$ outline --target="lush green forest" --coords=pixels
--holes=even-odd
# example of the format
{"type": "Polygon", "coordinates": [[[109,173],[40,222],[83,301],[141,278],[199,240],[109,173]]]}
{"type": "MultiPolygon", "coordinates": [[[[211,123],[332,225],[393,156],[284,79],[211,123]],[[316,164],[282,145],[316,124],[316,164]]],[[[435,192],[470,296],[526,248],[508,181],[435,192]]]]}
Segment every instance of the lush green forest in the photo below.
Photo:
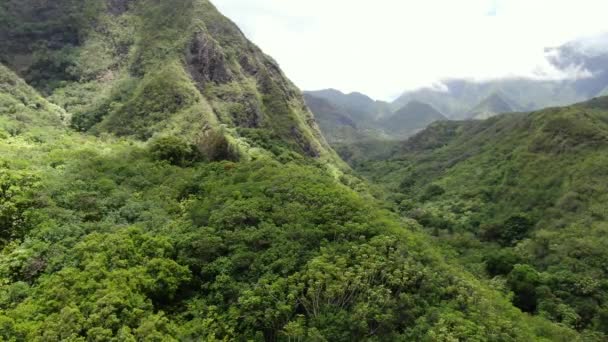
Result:
{"type": "MultiPolygon", "coordinates": [[[[437,214],[429,221],[408,212],[423,202],[421,213],[455,192],[439,180],[440,170],[412,183],[400,171],[407,159],[386,162],[396,173],[380,175],[385,169],[368,164],[366,172],[401,183],[403,192],[383,201],[384,190],[373,187],[350,170],[326,143],[299,90],[285,77],[276,63],[242,35],[239,29],[205,0],[9,1],[0,1],[0,62],[0,152],[0,341],[595,341],[604,339],[606,314],[603,305],[602,249],[580,249],[571,241],[597,246],[601,243],[601,203],[574,198],[567,205],[580,205],[559,220],[548,220],[544,240],[549,241],[543,258],[518,251],[539,251],[533,236],[544,212],[527,210],[524,202],[513,215],[506,211],[494,217],[489,207],[482,216],[437,214]],[[483,222],[487,243],[464,234],[461,240],[480,248],[458,249],[459,245],[431,239],[426,232],[448,217],[457,217],[464,225],[475,218],[493,218],[483,222]],[[493,261],[500,278],[489,281],[482,275],[493,261]],[[567,240],[570,250],[552,248],[559,239],[567,240]],[[587,236],[576,237],[578,224],[588,227],[587,236]],[[591,253],[565,259],[563,255],[582,251],[591,253]],[[400,212],[391,211],[394,202],[400,204],[400,212]],[[549,229],[560,221],[564,230],[549,229]],[[474,260],[466,268],[459,260],[474,260]],[[510,230],[500,229],[503,218],[510,230]],[[501,254],[486,252],[499,247],[501,254]],[[574,283],[578,292],[568,291],[574,283]],[[484,256],[498,256],[495,262],[484,256]]],[[[564,157],[560,170],[567,171],[569,148],[601,155],[606,122],[600,102],[592,102],[579,117],[590,120],[571,133],[568,113],[583,112],[570,108],[533,145],[531,152],[564,157]]],[[[581,178],[570,179],[577,194],[596,191],[596,200],[601,201],[601,172],[591,178],[599,183],[585,188],[581,178]]],[[[587,159],[588,175],[603,170],[600,159],[587,159]]],[[[463,132],[456,128],[449,137],[437,137],[447,141],[463,132]]]]}
{"type": "Polygon", "coordinates": [[[380,161],[357,161],[357,169],[379,184],[383,184],[393,195],[388,196],[402,215],[416,220],[473,273],[494,283],[500,283],[506,293],[513,293],[512,303],[524,311],[547,318],[580,331],[591,331],[602,334],[608,333],[608,284],[606,280],[608,191],[606,184],[608,165],[608,98],[598,98],[588,102],[563,108],[553,108],[527,114],[507,114],[484,121],[454,122],[437,123],[395,149],[391,158],[380,161]]]}
{"type": "Polygon", "coordinates": [[[499,292],[483,284],[456,265],[447,263],[412,222],[404,223],[363,193],[354,191],[355,179],[344,174],[339,181],[319,162],[301,155],[290,162],[271,157],[254,161],[211,161],[180,137],[166,136],[145,142],[109,136],[96,137],[68,130],[51,118],[62,113],[3,68],[3,92],[1,149],[2,229],[2,253],[0,259],[0,336],[7,340],[229,340],[238,339],[269,340],[299,339],[318,340],[437,340],[464,339],[490,340],[575,339],[575,333],[542,320],[531,320],[512,306],[499,292]]]}

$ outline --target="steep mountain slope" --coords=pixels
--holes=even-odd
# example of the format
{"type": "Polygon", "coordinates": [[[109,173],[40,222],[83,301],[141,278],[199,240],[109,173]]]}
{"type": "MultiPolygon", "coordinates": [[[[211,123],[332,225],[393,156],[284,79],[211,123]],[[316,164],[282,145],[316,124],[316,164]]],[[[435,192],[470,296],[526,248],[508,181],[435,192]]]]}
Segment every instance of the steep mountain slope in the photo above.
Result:
{"type": "Polygon", "coordinates": [[[332,145],[339,143],[356,141],[360,139],[367,139],[363,129],[360,130],[357,123],[342,109],[334,105],[328,100],[308,94],[304,95],[306,104],[314,114],[321,130],[327,141],[332,145]]]}
{"type": "Polygon", "coordinates": [[[282,73],[276,63],[245,38],[235,25],[217,12],[209,2],[188,0],[168,1],[132,1],[128,0],[86,1],[63,0],[43,3],[32,1],[8,2],[3,5],[4,11],[11,19],[2,26],[0,41],[7,48],[0,51],[0,58],[42,92],[74,114],[72,125],[81,130],[97,133],[108,132],[146,140],[156,134],[179,134],[194,142],[202,141],[213,132],[221,132],[243,155],[258,145],[248,137],[262,134],[281,141],[306,155],[337,160],[327,145],[299,92],[282,73]]]}
{"type": "Polygon", "coordinates": [[[517,105],[512,102],[507,100],[502,94],[495,93],[485,99],[471,110],[467,115],[468,118],[477,119],[486,119],[499,114],[505,113],[509,113],[517,111],[517,105]]]}
{"type": "Polygon", "coordinates": [[[583,338],[569,329],[521,314],[496,289],[481,283],[455,264],[448,263],[412,222],[405,222],[384,210],[366,193],[366,185],[345,173],[338,179],[326,169],[332,153],[315,135],[298,91],[283,78],[277,66],[243,38],[235,27],[206,1],[85,1],[3,1],[0,17],[18,18],[0,34],[12,44],[4,60],[51,99],[67,107],[74,114],[70,129],[61,121],[70,118],[9,71],[0,68],[0,117],[3,122],[24,124],[18,129],[0,135],[0,339],[12,341],[197,341],[253,340],[374,341],[397,340],[444,341],[463,340],[572,341],[583,338]],[[104,56],[97,48],[120,42],[122,38],[128,43],[104,56]],[[103,66],[101,74],[89,79],[81,72],[93,66],[103,66]],[[90,20],[95,31],[105,25],[98,38],[79,22],[90,20]],[[264,154],[264,159],[240,145],[251,142],[264,154]],[[261,105],[261,121],[252,125],[253,107],[261,105]],[[112,67],[96,62],[81,64],[88,57],[112,61],[112,67]],[[252,158],[234,158],[226,143],[252,158]],[[201,126],[208,139],[192,143],[201,126]],[[181,36],[195,22],[195,36],[181,36]]]}
{"type": "Polygon", "coordinates": [[[381,120],[380,123],[383,128],[395,136],[403,137],[407,137],[420,130],[425,128],[430,124],[436,121],[447,120],[447,118],[433,107],[425,103],[418,101],[412,101],[391,115],[381,120]]]}
{"type": "Polygon", "coordinates": [[[65,112],[59,107],[50,103],[30,87],[10,70],[0,64],[0,114],[0,135],[16,135],[32,126],[62,126],[67,118],[65,112]]]}
{"type": "Polygon", "coordinates": [[[454,254],[475,273],[496,278],[514,293],[513,302],[523,310],[546,317],[590,334],[608,334],[608,298],[606,238],[608,166],[608,98],[604,97],[580,104],[528,113],[503,115],[483,121],[437,123],[404,143],[388,161],[360,163],[360,170],[379,183],[399,191],[392,197],[404,215],[417,219],[444,244],[454,249],[454,254]]]}

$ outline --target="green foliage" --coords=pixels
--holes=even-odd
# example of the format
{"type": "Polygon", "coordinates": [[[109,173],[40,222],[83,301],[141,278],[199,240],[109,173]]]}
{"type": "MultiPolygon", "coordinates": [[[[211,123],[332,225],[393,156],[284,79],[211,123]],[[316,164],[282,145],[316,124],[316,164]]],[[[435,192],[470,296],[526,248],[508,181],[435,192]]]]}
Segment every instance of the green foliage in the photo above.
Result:
{"type": "Polygon", "coordinates": [[[36,190],[39,186],[39,177],[32,172],[8,169],[6,164],[0,161],[0,245],[4,245],[7,241],[21,237],[26,233],[29,226],[27,211],[29,208],[34,207],[36,190]]]}
{"type": "Polygon", "coordinates": [[[473,272],[481,276],[489,275],[505,282],[506,288],[514,293],[513,303],[525,311],[540,315],[595,336],[603,334],[597,328],[608,299],[605,264],[608,260],[608,254],[604,251],[608,192],[606,185],[608,162],[606,151],[608,131],[605,99],[598,99],[587,103],[529,113],[501,115],[485,121],[438,123],[407,141],[386,161],[357,161],[357,169],[376,182],[398,191],[410,201],[403,208],[401,199],[395,203],[395,209],[420,223],[473,272]],[[414,198],[421,198],[424,203],[415,203],[414,198]],[[434,188],[438,183],[445,192],[434,188]]]}
{"type": "Polygon", "coordinates": [[[431,184],[425,189],[423,194],[421,198],[422,201],[427,201],[439,196],[443,195],[445,193],[445,189],[444,189],[440,186],[436,184],[431,184]]]}
{"type": "Polygon", "coordinates": [[[200,104],[200,96],[193,84],[184,72],[183,68],[176,63],[172,63],[157,71],[149,74],[133,89],[131,94],[124,102],[120,103],[107,114],[107,118],[101,125],[100,129],[104,129],[120,135],[132,135],[141,139],[149,139],[154,133],[159,131],[167,117],[200,104]]]}
{"type": "MultiPolygon", "coordinates": [[[[478,339],[529,340],[558,333],[573,338],[572,332],[548,326],[542,334],[519,313],[497,293],[487,289],[464,272],[445,263],[431,244],[364,197],[341,184],[323,169],[305,161],[283,164],[269,159],[250,162],[190,163],[187,156],[190,151],[183,139],[172,137],[156,138],[146,145],[127,140],[99,139],[76,134],[56,134],[44,142],[24,142],[19,136],[0,141],[0,150],[28,170],[41,172],[30,195],[43,200],[35,202],[19,200],[29,193],[22,189],[9,201],[19,203],[23,212],[33,215],[26,239],[9,241],[0,255],[0,337],[11,340],[121,339],[130,340],[290,340],[431,340],[438,336],[478,339]]],[[[20,173],[12,173],[11,182],[31,184],[20,173]]]]}
{"type": "MultiPolygon", "coordinates": [[[[276,63],[262,53],[206,0],[112,2],[66,0],[43,2],[27,1],[6,3],[0,15],[15,14],[15,30],[0,32],[3,44],[2,60],[25,74],[41,90],[75,114],[71,125],[81,132],[72,132],[61,126],[64,113],[7,70],[0,68],[0,154],[4,162],[0,173],[2,241],[0,257],[0,339],[16,341],[92,340],[159,341],[202,340],[310,340],[314,341],[455,340],[577,340],[579,334],[567,328],[523,315],[500,293],[451,262],[412,224],[381,208],[355,177],[338,172],[340,164],[321,136],[297,89],[284,77],[276,63]]],[[[582,330],[592,325],[603,330],[604,284],[593,275],[606,252],[592,247],[583,259],[594,261],[581,279],[568,272],[547,272],[556,245],[543,242],[567,238],[548,229],[543,240],[521,240],[515,248],[542,255],[540,263],[513,266],[505,282],[522,307],[582,330]]],[[[451,180],[425,182],[441,171],[435,167],[408,188],[419,199],[429,183],[428,200],[421,212],[407,196],[396,196],[405,214],[422,213],[433,225],[448,232],[473,231],[476,201],[459,200],[446,210],[435,203],[455,198],[451,180]]],[[[469,198],[501,198],[501,193],[491,188],[498,173],[492,173],[480,191],[469,198]]],[[[520,240],[521,224],[505,215],[496,222],[508,220],[508,241],[520,240]]],[[[563,270],[581,268],[572,245],[563,270]]],[[[539,204],[550,196],[545,194],[521,205],[539,204]]],[[[601,160],[587,165],[594,171],[603,170],[601,160]]],[[[581,196],[594,190],[578,186],[575,192],[581,196]]],[[[590,206],[595,215],[602,215],[603,206],[590,206]]],[[[512,174],[505,173],[505,184],[513,184],[512,174]]]]}
{"type": "Polygon", "coordinates": [[[483,227],[481,227],[482,231],[481,234],[483,238],[489,241],[494,241],[499,243],[503,246],[512,246],[527,237],[534,226],[534,223],[527,217],[523,215],[516,215],[509,217],[503,224],[494,224],[483,227]]]}
{"type": "Polygon", "coordinates": [[[484,260],[486,265],[486,270],[490,276],[506,275],[510,273],[513,269],[516,264],[522,263],[522,259],[515,251],[508,249],[504,249],[485,256],[484,260]]]}
{"type": "Polygon", "coordinates": [[[150,141],[150,151],[153,157],[157,160],[164,160],[169,162],[170,164],[180,166],[186,166],[190,165],[200,157],[198,152],[195,147],[189,144],[188,142],[181,138],[173,136],[163,136],[150,141]]]}
{"type": "Polygon", "coordinates": [[[536,286],[538,286],[540,282],[539,274],[537,272],[534,268],[528,265],[515,265],[513,269],[509,274],[507,278],[507,283],[514,293],[515,295],[513,301],[514,305],[526,312],[534,313],[536,311],[538,298],[536,286]]]}
{"type": "Polygon", "coordinates": [[[233,146],[230,143],[226,137],[224,132],[211,130],[204,133],[199,139],[196,144],[197,151],[208,161],[219,161],[226,160],[239,161],[239,151],[233,146]]]}
{"type": "Polygon", "coordinates": [[[0,128],[12,135],[17,135],[28,130],[30,128],[39,125],[44,125],[61,126],[61,120],[65,118],[65,112],[58,107],[48,102],[38,94],[22,80],[4,66],[0,64],[0,128]]]}
{"type": "Polygon", "coordinates": [[[48,92],[57,87],[63,81],[76,81],[75,75],[70,72],[77,57],[76,47],[80,38],[86,34],[90,27],[94,27],[96,19],[103,6],[101,2],[89,0],[84,1],[68,0],[61,0],[43,3],[27,0],[19,3],[4,3],[2,7],[11,20],[2,21],[0,40],[5,48],[0,55],[1,60],[11,65],[25,66],[25,78],[29,83],[42,90],[48,92]],[[23,56],[24,52],[31,54],[30,58],[23,56]]]}

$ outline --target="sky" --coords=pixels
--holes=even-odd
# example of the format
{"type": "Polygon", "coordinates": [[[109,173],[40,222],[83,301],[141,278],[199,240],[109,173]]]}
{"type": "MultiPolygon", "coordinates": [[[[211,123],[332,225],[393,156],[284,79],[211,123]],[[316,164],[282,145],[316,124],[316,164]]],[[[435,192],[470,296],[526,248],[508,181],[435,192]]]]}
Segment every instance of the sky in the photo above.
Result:
{"type": "Polygon", "coordinates": [[[304,90],[335,88],[346,92],[359,91],[377,99],[388,100],[395,98],[404,91],[429,86],[436,86],[442,78],[468,78],[478,80],[511,77],[555,78],[572,77],[576,72],[565,74],[552,67],[545,57],[545,48],[558,46],[566,42],[608,31],[608,0],[213,0],[214,4],[227,16],[237,23],[247,36],[278,62],[288,77],[304,90]]]}

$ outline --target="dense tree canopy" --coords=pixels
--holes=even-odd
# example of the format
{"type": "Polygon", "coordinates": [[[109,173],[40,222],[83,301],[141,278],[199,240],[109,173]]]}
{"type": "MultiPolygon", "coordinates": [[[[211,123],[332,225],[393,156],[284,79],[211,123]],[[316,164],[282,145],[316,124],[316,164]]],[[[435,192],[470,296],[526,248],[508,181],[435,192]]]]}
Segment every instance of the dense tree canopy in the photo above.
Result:
{"type": "Polygon", "coordinates": [[[480,276],[498,277],[493,281],[501,281],[512,294],[514,304],[522,310],[545,317],[578,330],[593,334],[605,332],[604,315],[608,302],[605,264],[608,260],[606,252],[607,189],[606,185],[608,126],[607,98],[600,98],[570,107],[548,109],[533,113],[509,114],[478,122],[449,122],[436,124],[401,145],[388,161],[360,161],[356,164],[359,171],[378,183],[386,186],[395,193],[389,197],[395,204],[395,208],[405,216],[417,219],[447,249],[451,248],[468,269],[480,276]]]}
{"type": "MultiPolygon", "coordinates": [[[[399,176],[402,194],[391,195],[392,202],[381,202],[385,190],[371,187],[347,168],[327,145],[300,94],[270,57],[266,56],[206,0],[22,1],[0,1],[0,26],[0,60],[20,75],[0,65],[0,339],[10,341],[547,341],[602,340],[608,328],[604,276],[605,202],[587,202],[590,194],[601,200],[604,169],[602,118],[597,109],[589,109],[593,123],[579,122],[567,115],[549,124],[539,123],[542,133],[513,160],[526,165],[552,165],[557,170],[579,167],[566,193],[557,186],[565,178],[537,176],[550,174],[547,169],[530,168],[518,178],[519,169],[510,165],[477,177],[474,187],[457,176],[472,171],[468,168],[442,179],[444,159],[414,168],[407,159],[386,162],[399,176]],[[453,250],[429,238],[422,225],[438,236],[455,236],[455,244],[473,247],[455,259],[453,250]],[[577,167],[562,155],[572,151],[592,153],[594,158],[581,157],[577,167]],[[547,221],[542,213],[553,213],[553,203],[567,210],[563,217],[547,221]],[[460,182],[473,190],[459,196],[460,182]],[[482,277],[486,271],[501,278],[490,281],[482,277]],[[468,271],[458,262],[472,260],[468,271]],[[585,208],[592,216],[577,216],[585,208]]],[[[480,157],[482,165],[496,165],[495,152],[480,157]]],[[[503,147],[498,155],[511,153],[503,147]]]]}

